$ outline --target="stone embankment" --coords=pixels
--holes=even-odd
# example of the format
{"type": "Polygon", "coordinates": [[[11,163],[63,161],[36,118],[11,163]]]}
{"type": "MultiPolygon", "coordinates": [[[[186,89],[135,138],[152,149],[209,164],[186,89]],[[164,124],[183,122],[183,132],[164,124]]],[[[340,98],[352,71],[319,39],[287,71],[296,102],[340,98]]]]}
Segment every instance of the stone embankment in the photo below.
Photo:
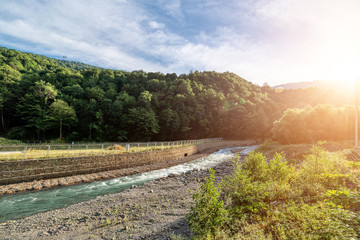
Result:
{"type": "Polygon", "coordinates": [[[7,184],[0,187],[0,195],[11,194],[19,192],[44,189],[67,185],[83,183],[132,175],[143,172],[165,168],[193,160],[207,155],[221,148],[250,144],[252,142],[244,141],[220,141],[193,146],[189,146],[161,151],[146,152],[86,157],[33,160],[29,160],[0,163],[0,184],[7,184]]]}

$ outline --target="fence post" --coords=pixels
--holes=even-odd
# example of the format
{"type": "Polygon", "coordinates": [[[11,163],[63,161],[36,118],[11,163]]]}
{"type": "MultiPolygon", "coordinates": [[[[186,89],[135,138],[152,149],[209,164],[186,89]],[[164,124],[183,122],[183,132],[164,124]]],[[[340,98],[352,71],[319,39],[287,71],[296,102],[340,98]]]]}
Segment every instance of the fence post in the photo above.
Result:
{"type": "Polygon", "coordinates": [[[28,146],[25,146],[23,151],[24,159],[26,159],[27,147],[28,146]]]}
{"type": "Polygon", "coordinates": [[[68,148],[68,154],[71,155],[71,145],[69,145],[68,148]]]}
{"type": "Polygon", "coordinates": [[[130,145],[128,144],[126,144],[126,151],[128,152],[130,148],[130,145]]]}
{"type": "Polygon", "coordinates": [[[115,144],[115,155],[117,152],[117,144],[115,144]]]}
{"type": "Polygon", "coordinates": [[[140,150],[140,143],[138,143],[138,148],[137,146],[138,153],[140,150]]]}
{"type": "Polygon", "coordinates": [[[50,149],[50,145],[48,145],[47,152],[47,156],[49,156],[50,149]]]}
{"type": "Polygon", "coordinates": [[[162,151],[164,148],[163,142],[162,141],[161,145],[162,151]]]}
{"type": "Polygon", "coordinates": [[[149,143],[147,143],[147,149],[146,149],[148,152],[149,143]]]}
{"type": "Polygon", "coordinates": [[[104,145],[102,143],[101,148],[101,155],[103,155],[104,151],[103,153],[103,149],[104,145]]]}

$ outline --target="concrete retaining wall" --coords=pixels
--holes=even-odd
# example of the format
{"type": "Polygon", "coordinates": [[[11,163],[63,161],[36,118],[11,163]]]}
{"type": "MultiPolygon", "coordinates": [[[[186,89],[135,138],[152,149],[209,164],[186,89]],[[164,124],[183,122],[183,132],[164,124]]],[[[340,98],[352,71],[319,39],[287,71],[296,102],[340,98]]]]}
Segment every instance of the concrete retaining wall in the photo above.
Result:
{"type": "Polygon", "coordinates": [[[100,156],[74,157],[47,159],[26,160],[18,161],[12,161],[0,162],[0,185],[4,185],[23,182],[60,177],[99,172],[124,168],[129,168],[149,164],[168,161],[173,159],[186,157],[198,152],[203,151],[219,143],[206,143],[204,144],[196,145],[159,151],[143,152],[106,155],[100,156]]]}

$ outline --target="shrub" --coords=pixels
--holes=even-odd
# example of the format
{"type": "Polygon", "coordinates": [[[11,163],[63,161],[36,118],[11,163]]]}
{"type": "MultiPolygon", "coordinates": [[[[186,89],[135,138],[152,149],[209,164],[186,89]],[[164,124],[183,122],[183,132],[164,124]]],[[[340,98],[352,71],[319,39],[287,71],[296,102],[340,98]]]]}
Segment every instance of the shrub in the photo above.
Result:
{"type": "Polygon", "coordinates": [[[254,181],[265,181],[268,177],[268,165],[266,161],[266,157],[261,153],[252,151],[249,155],[245,160],[245,162],[241,168],[246,171],[248,172],[248,176],[254,181]]]}
{"type": "Polygon", "coordinates": [[[266,233],[271,234],[273,239],[357,239],[359,233],[357,232],[358,216],[354,213],[341,208],[335,207],[323,202],[319,202],[313,205],[307,205],[309,204],[291,202],[289,204],[279,207],[271,213],[266,228],[266,233]]]}
{"type": "Polygon", "coordinates": [[[351,178],[349,174],[328,173],[327,173],[323,173],[325,174],[321,174],[321,180],[324,186],[325,186],[330,189],[338,188],[342,187],[351,182],[351,178]]]}
{"type": "Polygon", "coordinates": [[[357,193],[353,193],[348,190],[329,190],[326,194],[327,199],[334,203],[335,204],[340,206],[344,208],[352,208],[359,204],[359,194],[357,193]]]}
{"type": "Polygon", "coordinates": [[[0,145],[9,145],[18,144],[22,144],[22,142],[18,140],[14,140],[1,137],[0,138],[0,145]]]}
{"type": "Polygon", "coordinates": [[[227,215],[227,211],[225,210],[223,201],[219,201],[220,193],[219,194],[220,189],[219,189],[214,186],[215,174],[214,176],[215,171],[211,168],[209,171],[209,176],[207,177],[205,182],[201,185],[199,190],[193,194],[193,198],[195,201],[195,206],[191,208],[191,210],[187,218],[190,228],[195,235],[199,236],[214,235],[218,228],[222,226],[225,221],[227,215]]]}
{"type": "Polygon", "coordinates": [[[247,171],[240,167],[235,170],[235,173],[227,178],[222,183],[224,190],[226,196],[231,199],[233,209],[232,210],[233,212],[242,213],[257,213],[266,209],[266,205],[265,200],[269,193],[267,187],[267,183],[262,182],[258,181],[254,181],[249,175],[249,171],[247,171]]]}
{"type": "MultiPolygon", "coordinates": [[[[208,226],[212,226],[211,236],[208,231],[197,231],[198,235],[205,237],[210,236],[215,239],[360,239],[360,205],[358,189],[360,188],[359,179],[360,173],[358,165],[346,160],[344,152],[331,153],[323,149],[320,143],[312,148],[310,154],[306,155],[304,160],[295,167],[289,165],[282,154],[276,154],[268,163],[262,153],[251,152],[243,163],[240,158],[235,158],[233,163],[234,172],[223,180],[221,185],[225,200],[228,204],[226,221],[217,228],[208,222],[208,226]]],[[[201,217],[193,218],[193,221],[200,221],[201,217]]],[[[197,224],[197,229],[204,225],[197,224]]],[[[197,216],[202,215],[197,211],[197,216]]]]}
{"type": "Polygon", "coordinates": [[[60,138],[56,139],[50,140],[50,144],[64,144],[67,142],[63,139],[58,139],[60,138]]]}
{"type": "Polygon", "coordinates": [[[293,174],[293,169],[290,167],[288,165],[285,158],[284,158],[282,154],[278,153],[276,153],[274,157],[270,160],[268,174],[268,178],[273,181],[277,181],[283,183],[283,182],[287,182],[289,179],[293,174]]]}

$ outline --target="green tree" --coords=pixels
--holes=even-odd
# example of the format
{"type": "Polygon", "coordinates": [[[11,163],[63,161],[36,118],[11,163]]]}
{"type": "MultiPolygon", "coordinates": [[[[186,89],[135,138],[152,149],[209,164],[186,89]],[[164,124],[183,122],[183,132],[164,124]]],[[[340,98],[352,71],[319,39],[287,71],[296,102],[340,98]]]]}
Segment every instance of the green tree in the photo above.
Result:
{"type": "Polygon", "coordinates": [[[149,108],[150,106],[151,100],[152,98],[152,94],[148,91],[143,91],[140,95],[138,99],[138,101],[139,105],[144,106],[142,107],[149,108]]]}
{"type": "Polygon", "coordinates": [[[63,139],[63,125],[67,126],[71,125],[75,122],[77,121],[76,115],[74,109],[65,102],[61,100],[55,100],[50,106],[50,113],[48,119],[49,122],[55,122],[59,124],[59,139],[63,139]]]}
{"type": "Polygon", "coordinates": [[[19,81],[21,76],[20,72],[16,70],[8,65],[3,65],[1,66],[0,67],[0,83],[1,85],[6,84],[11,84],[19,81]]]}
{"type": "Polygon", "coordinates": [[[58,93],[54,86],[51,84],[42,80],[35,82],[35,85],[33,89],[35,94],[42,100],[44,104],[48,103],[49,100],[54,99],[55,99],[58,94],[58,93]]]}
{"type": "Polygon", "coordinates": [[[141,107],[136,107],[138,108],[134,108],[130,109],[127,117],[128,131],[129,129],[128,137],[129,139],[133,139],[148,141],[157,133],[158,133],[159,129],[158,121],[155,114],[153,110],[149,110],[145,108],[141,107]]]}

